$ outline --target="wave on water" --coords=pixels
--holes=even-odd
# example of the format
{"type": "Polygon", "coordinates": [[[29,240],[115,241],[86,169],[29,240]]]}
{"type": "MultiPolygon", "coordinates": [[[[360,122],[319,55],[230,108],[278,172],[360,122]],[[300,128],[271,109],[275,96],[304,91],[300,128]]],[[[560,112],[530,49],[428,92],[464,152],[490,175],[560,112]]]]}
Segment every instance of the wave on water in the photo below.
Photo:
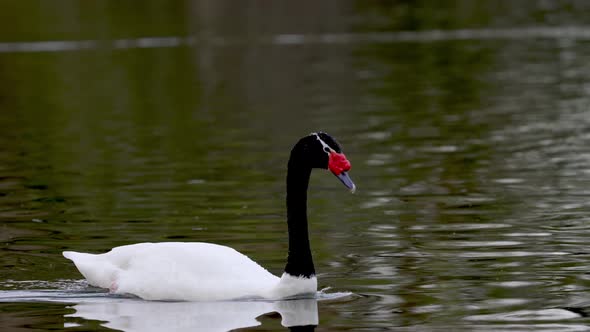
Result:
{"type": "Polygon", "coordinates": [[[557,39],[590,40],[590,28],[585,26],[556,26],[554,27],[528,27],[506,28],[472,29],[405,31],[357,33],[298,34],[279,34],[246,41],[225,36],[203,39],[193,36],[142,37],[138,38],[107,40],[57,40],[35,41],[0,42],[0,53],[66,52],[105,49],[141,49],[187,47],[199,45],[213,45],[218,46],[237,45],[246,43],[282,45],[333,44],[369,43],[425,42],[463,40],[513,40],[536,39],[557,39]]]}

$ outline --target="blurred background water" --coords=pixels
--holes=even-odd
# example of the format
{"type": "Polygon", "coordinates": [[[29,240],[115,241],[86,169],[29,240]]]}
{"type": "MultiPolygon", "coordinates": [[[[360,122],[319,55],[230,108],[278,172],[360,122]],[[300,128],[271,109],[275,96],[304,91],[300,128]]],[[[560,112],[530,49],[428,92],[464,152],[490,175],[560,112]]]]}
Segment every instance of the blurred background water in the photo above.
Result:
{"type": "Polygon", "coordinates": [[[311,131],[323,130],[338,138],[352,163],[351,175],[360,189],[352,196],[329,174],[314,172],[310,189],[311,240],[321,288],[332,287],[328,292],[353,292],[349,297],[303,304],[295,310],[320,317],[317,331],[430,331],[590,331],[590,258],[589,239],[590,144],[590,3],[581,0],[489,1],[329,1],[241,2],[219,1],[109,1],[95,2],[26,0],[0,3],[0,326],[3,331],[47,330],[178,330],[202,328],[224,330],[216,321],[198,320],[203,311],[229,318],[242,313],[249,318],[240,327],[254,331],[282,330],[286,314],[269,304],[227,307],[156,303],[114,297],[87,287],[71,262],[60,256],[64,249],[103,253],[114,246],[147,241],[209,241],[232,246],[279,275],[283,269],[287,245],[284,203],[286,161],[293,142],[311,131]]]}

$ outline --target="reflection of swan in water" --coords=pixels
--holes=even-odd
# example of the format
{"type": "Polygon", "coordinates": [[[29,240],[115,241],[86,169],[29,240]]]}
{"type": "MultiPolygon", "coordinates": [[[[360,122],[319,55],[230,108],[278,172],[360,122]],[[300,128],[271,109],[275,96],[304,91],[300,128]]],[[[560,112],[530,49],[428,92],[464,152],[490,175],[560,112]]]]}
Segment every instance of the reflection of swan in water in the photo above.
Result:
{"type": "Polygon", "coordinates": [[[88,287],[86,282],[82,281],[65,280],[57,282],[24,282],[29,287],[46,287],[54,289],[22,290],[0,290],[0,303],[63,303],[76,312],[65,315],[64,327],[76,327],[80,321],[72,318],[103,321],[103,327],[126,331],[224,331],[261,325],[257,318],[263,315],[276,312],[281,315],[281,324],[293,331],[313,331],[318,323],[318,301],[336,301],[350,297],[353,293],[345,292],[327,293],[323,290],[316,293],[314,298],[307,298],[278,301],[245,301],[195,302],[174,302],[148,301],[105,293],[88,287]]]}
{"type": "Polygon", "coordinates": [[[92,320],[106,321],[102,325],[108,328],[125,331],[191,331],[195,330],[218,331],[226,331],[241,328],[256,326],[262,324],[255,318],[268,313],[277,312],[282,316],[281,325],[300,331],[313,331],[318,323],[317,299],[304,299],[280,301],[276,302],[252,301],[239,302],[235,301],[227,302],[152,302],[129,299],[120,299],[120,301],[96,302],[81,303],[71,306],[77,312],[64,316],[92,320]]]}

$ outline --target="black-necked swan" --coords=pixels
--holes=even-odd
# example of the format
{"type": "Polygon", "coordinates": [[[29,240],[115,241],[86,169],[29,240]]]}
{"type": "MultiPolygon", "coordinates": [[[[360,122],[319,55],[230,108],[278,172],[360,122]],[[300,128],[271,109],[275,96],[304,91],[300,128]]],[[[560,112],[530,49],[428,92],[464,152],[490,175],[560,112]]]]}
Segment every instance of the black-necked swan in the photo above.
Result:
{"type": "Polygon", "coordinates": [[[192,243],[182,242],[141,243],[117,247],[104,254],[92,254],[69,251],[62,252],[65,258],[71,259],[90,285],[108,289],[115,294],[130,294],[149,300],[226,300],[244,298],[280,299],[294,296],[316,294],[317,284],[308,233],[307,208],[307,191],[312,168],[329,169],[340,181],[353,192],[356,187],[346,172],[352,167],[344,155],[338,142],[328,134],[320,132],[301,138],[292,149],[288,163],[287,178],[287,193],[288,255],[284,272],[280,278],[272,274],[248,257],[229,247],[215,244],[196,242],[192,243]]]}

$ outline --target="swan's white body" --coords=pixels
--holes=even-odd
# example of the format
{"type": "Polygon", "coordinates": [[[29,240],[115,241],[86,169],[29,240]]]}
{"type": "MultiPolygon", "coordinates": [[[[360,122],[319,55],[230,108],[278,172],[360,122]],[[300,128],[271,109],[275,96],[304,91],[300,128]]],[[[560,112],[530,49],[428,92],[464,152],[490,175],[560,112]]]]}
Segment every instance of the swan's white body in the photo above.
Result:
{"type": "Polygon", "coordinates": [[[286,273],[280,278],[272,274],[248,257],[229,247],[207,243],[166,242],[168,243],[142,243],[117,247],[104,254],[90,254],[67,251],[62,254],[74,262],[79,271],[87,280],[90,285],[103,288],[108,288],[115,294],[132,294],[148,300],[171,300],[203,301],[249,298],[279,299],[302,294],[315,294],[317,290],[317,281],[315,277],[307,278],[294,277],[286,273]]]}

